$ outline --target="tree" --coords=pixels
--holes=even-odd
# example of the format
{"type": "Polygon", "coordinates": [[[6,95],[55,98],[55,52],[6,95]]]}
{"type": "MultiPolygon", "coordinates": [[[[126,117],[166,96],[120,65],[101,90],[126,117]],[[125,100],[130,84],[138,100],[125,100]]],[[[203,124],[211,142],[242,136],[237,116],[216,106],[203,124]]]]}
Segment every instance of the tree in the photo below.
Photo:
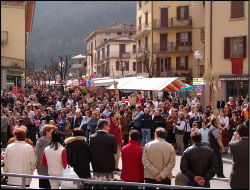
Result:
{"type": "Polygon", "coordinates": [[[145,67],[147,74],[148,72],[148,77],[151,78],[155,76],[160,76],[160,69],[159,58],[157,54],[153,54],[153,52],[149,52],[148,48],[142,48],[142,47],[144,43],[142,43],[142,46],[137,48],[135,55],[136,61],[138,65],[138,62],[140,62],[143,64],[141,65],[145,67]],[[151,55],[151,63],[149,62],[149,58],[151,55]]]}
{"type": "Polygon", "coordinates": [[[124,72],[129,70],[128,69],[129,61],[126,61],[121,58],[118,58],[116,61],[116,70],[122,71],[121,72],[122,77],[125,77],[125,74],[128,74],[124,72]]]}
{"type": "Polygon", "coordinates": [[[60,61],[58,62],[53,61],[53,59],[51,59],[53,69],[55,69],[55,73],[56,72],[60,75],[61,81],[61,89],[63,93],[64,91],[63,84],[63,80],[66,79],[66,76],[72,65],[72,64],[69,63],[69,61],[71,58],[72,57],[67,55],[66,54],[65,59],[61,56],[59,56],[60,61]]]}

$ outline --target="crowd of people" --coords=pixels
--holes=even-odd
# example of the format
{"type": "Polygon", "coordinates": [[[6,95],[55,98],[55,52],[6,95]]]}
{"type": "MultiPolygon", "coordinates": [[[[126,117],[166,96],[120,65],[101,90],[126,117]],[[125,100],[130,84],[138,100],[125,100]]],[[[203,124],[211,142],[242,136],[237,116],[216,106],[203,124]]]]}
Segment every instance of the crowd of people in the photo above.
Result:
{"type": "MultiPolygon", "coordinates": [[[[187,178],[187,184],[191,186],[198,186],[210,187],[209,182],[217,173],[217,177],[224,178],[222,158],[221,154],[226,154],[225,147],[229,146],[232,154],[240,149],[231,148],[232,144],[248,137],[249,115],[249,98],[238,97],[235,101],[231,96],[226,103],[221,96],[216,105],[220,112],[218,124],[215,115],[215,106],[211,103],[203,110],[199,97],[164,97],[164,101],[159,101],[157,97],[152,100],[139,94],[133,94],[127,97],[123,97],[118,101],[108,93],[98,96],[83,93],[78,90],[61,93],[60,91],[47,89],[39,90],[33,88],[26,93],[1,93],[1,147],[6,149],[4,156],[5,163],[4,172],[32,174],[37,167],[38,175],[62,176],[63,169],[70,165],[80,178],[91,178],[90,167],[90,162],[93,170],[93,179],[109,180],[114,179],[114,171],[121,171],[121,180],[128,181],[167,184],[171,184],[172,172],[175,165],[175,159],[176,155],[182,156],[181,161],[181,171],[187,178]],[[23,167],[19,167],[16,161],[17,156],[22,161],[23,167]],[[200,159],[205,160],[198,167],[194,167],[200,159]],[[122,168],[118,168],[120,159],[122,163],[122,168]]],[[[39,179],[39,188],[59,188],[59,181],[39,179]]],[[[9,184],[16,185],[21,185],[21,179],[10,177],[9,184]]],[[[235,182],[229,185],[238,188],[244,186],[248,183],[248,178],[243,183],[235,182]]],[[[244,155],[249,150],[245,145],[240,147],[244,155]]],[[[244,167],[236,176],[248,173],[244,167]]],[[[30,185],[30,180],[26,179],[26,186],[30,185]]],[[[237,164],[242,164],[243,157],[237,164]]]]}

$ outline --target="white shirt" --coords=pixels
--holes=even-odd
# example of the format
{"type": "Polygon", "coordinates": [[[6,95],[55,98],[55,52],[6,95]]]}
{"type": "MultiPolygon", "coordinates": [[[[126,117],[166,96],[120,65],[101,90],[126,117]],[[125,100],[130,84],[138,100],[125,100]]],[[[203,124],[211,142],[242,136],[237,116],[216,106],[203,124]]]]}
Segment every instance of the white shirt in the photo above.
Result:
{"type": "Polygon", "coordinates": [[[200,134],[201,132],[202,137],[202,141],[200,142],[209,143],[208,136],[209,129],[208,128],[204,129],[202,128],[200,129],[199,130],[200,134]]]}
{"type": "Polygon", "coordinates": [[[157,108],[158,108],[158,103],[159,105],[158,101],[153,101],[154,107],[157,108]]]}
{"type": "Polygon", "coordinates": [[[219,116],[220,125],[221,124],[225,124],[225,127],[220,126],[223,128],[224,130],[224,128],[229,129],[229,119],[226,115],[226,117],[223,117],[219,116]]]}
{"type": "Polygon", "coordinates": [[[59,101],[57,101],[56,106],[56,111],[58,111],[62,109],[62,103],[59,101]]]}
{"type": "Polygon", "coordinates": [[[28,113],[28,118],[30,118],[30,122],[33,124],[34,124],[34,120],[35,114],[34,112],[30,110],[28,113]]]}

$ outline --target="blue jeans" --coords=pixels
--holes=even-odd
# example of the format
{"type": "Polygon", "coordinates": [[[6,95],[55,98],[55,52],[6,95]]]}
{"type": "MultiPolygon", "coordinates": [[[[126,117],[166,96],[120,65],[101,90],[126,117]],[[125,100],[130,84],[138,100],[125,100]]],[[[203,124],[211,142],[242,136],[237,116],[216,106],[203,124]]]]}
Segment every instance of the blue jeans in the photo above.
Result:
{"type": "Polygon", "coordinates": [[[188,178],[187,182],[187,186],[199,187],[203,187],[210,188],[210,182],[208,181],[205,182],[204,186],[199,186],[199,185],[194,179],[190,179],[188,178]]]}
{"type": "Polygon", "coordinates": [[[151,129],[146,128],[142,128],[141,130],[143,139],[143,146],[145,146],[145,144],[151,141],[151,129]]]}

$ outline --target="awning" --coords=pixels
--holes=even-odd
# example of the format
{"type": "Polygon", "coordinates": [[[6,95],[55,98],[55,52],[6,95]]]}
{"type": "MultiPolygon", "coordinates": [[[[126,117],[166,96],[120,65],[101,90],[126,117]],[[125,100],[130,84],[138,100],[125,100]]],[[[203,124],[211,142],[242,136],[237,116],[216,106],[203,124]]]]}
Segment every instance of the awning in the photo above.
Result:
{"type": "MultiPolygon", "coordinates": [[[[139,78],[135,77],[133,78],[123,78],[118,81],[117,89],[120,90],[129,90],[148,91],[160,91],[175,92],[179,92],[181,87],[185,87],[186,85],[179,79],[174,77],[162,78],[139,78]]],[[[111,86],[106,89],[114,89],[114,85],[111,85],[111,86]]]]}

